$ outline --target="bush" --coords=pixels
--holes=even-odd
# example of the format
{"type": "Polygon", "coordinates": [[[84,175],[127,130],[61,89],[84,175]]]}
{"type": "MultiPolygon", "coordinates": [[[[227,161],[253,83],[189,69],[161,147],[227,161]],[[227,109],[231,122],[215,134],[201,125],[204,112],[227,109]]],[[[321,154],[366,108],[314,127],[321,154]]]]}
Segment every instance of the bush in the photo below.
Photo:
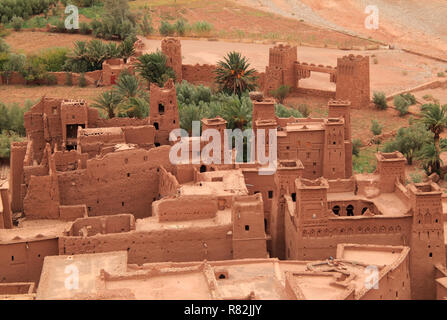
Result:
{"type": "Polygon", "coordinates": [[[288,108],[281,104],[275,104],[275,113],[277,117],[282,118],[288,118],[290,117],[301,118],[304,116],[297,110],[292,108],[288,108]]]}
{"type": "Polygon", "coordinates": [[[78,83],[79,87],[86,87],[87,85],[85,77],[85,74],[83,73],[81,73],[79,79],[78,83]]]}
{"type": "Polygon", "coordinates": [[[6,24],[12,20],[14,16],[22,18],[26,18],[34,15],[38,15],[42,13],[47,12],[50,6],[54,6],[59,1],[55,0],[2,0],[0,3],[0,11],[1,23],[6,24]]]}
{"type": "Polygon", "coordinates": [[[370,128],[372,133],[376,136],[381,134],[382,132],[383,126],[376,120],[372,120],[371,123],[371,128],[370,128]]]}
{"type": "Polygon", "coordinates": [[[399,95],[394,97],[394,104],[395,108],[399,111],[400,116],[403,116],[407,114],[408,112],[408,108],[410,104],[410,102],[401,95],[399,95]]]}
{"type": "Polygon", "coordinates": [[[388,105],[387,106],[386,96],[384,92],[374,92],[373,97],[373,101],[375,105],[378,109],[383,110],[387,109],[388,105]]]}
{"type": "Polygon", "coordinates": [[[416,99],[414,95],[410,93],[405,93],[407,94],[402,94],[401,96],[406,99],[409,103],[411,105],[413,105],[417,103],[416,99]]]}
{"type": "Polygon", "coordinates": [[[136,17],[130,12],[129,5],[127,0],[104,0],[104,12],[102,20],[93,20],[90,25],[93,35],[96,37],[104,38],[110,40],[115,38],[118,39],[123,40],[130,35],[136,35],[136,17]]]}
{"type": "Polygon", "coordinates": [[[59,72],[64,70],[64,66],[67,60],[68,48],[50,48],[41,52],[38,56],[38,58],[43,65],[45,66],[45,70],[49,72],[59,72]]]}
{"type": "Polygon", "coordinates": [[[360,152],[360,148],[362,147],[362,143],[360,139],[357,138],[352,141],[352,154],[356,156],[358,156],[360,152]]]}
{"type": "Polygon", "coordinates": [[[84,22],[81,22],[79,26],[79,32],[82,34],[86,35],[91,33],[91,30],[88,24],[84,22]]]}
{"type": "Polygon", "coordinates": [[[183,36],[186,34],[187,28],[187,23],[184,19],[180,19],[176,21],[174,25],[176,32],[178,36],[183,36]]]}
{"type": "Polygon", "coordinates": [[[152,25],[152,17],[149,15],[145,14],[142,21],[139,26],[142,33],[145,36],[149,35],[153,33],[154,29],[152,25]]]}
{"type": "Polygon", "coordinates": [[[288,95],[290,91],[290,87],[286,85],[281,85],[281,86],[274,90],[273,90],[270,92],[272,96],[276,99],[277,99],[280,104],[284,104],[283,103],[285,99],[288,95]]]}
{"type": "Polygon", "coordinates": [[[205,21],[199,21],[194,24],[193,25],[192,29],[199,35],[205,35],[210,33],[213,27],[211,24],[205,21]]]}
{"type": "Polygon", "coordinates": [[[162,20],[160,25],[159,30],[160,35],[165,36],[170,36],[174,35],[176,28],[175,30],[175,25],[171,25],[168,21],[162,20]]]}
{"type": "Polygon", "coordinates": [[[443,72],[438,72],[437,75],[439,77],[445,77],[445,73],[443,72]]]}
{"type": "Polygon", "coordinates": [[[11,21],[11,25],[15,31],[20,31],[22,29],[24,21],[23,18],[15,16],[14,16],[11,21]]]}
{"type": "Polygon", "coordinates": [[[308,105],[306,104],[300,104],[298,108],[299,112],[304,116],[302,117],[308,118],[310,116],[311,112],[311,111],[308,105]]]}
{"type": "Polygon", "coordinates": [[[412,171],[409,175],[413,183],[418,183],[422,182],[422,175],[419,173],[415,171],[413,173],[412,171]]]}
{"type": "Polygon", "coordinates": [[[0,158],[9,158],[10,156],[10,146],[12,142],[21,141],[24,139],[24,138],[13,132],[4,130],[0,135],[0,158]]]}
{"type": "Polygon", "coordinates": [[[22,74],[24,77],[27,83],[33,83],[35,84],[46,77],[47,72],[46,67],[42,62],[38,56],[35,55],[27,57],[25,66],[22,72],[22,74]]]}

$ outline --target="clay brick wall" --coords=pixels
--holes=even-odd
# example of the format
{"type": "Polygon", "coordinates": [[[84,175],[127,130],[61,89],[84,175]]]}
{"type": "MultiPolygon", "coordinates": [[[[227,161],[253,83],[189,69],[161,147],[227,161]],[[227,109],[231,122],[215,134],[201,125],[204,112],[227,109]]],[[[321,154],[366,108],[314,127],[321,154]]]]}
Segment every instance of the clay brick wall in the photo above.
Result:
{"type": "Polygon", "coordinates": [[[164,167],[161,167],[159,173],[160,176],[159,181],[159,193],[161,197],[172,196],[176,195],[180,186],[180,185],[175,176],[169,172],[164,169],[164,167]]]}
{"type": "Polygon", "coordinates": [[[170,173],[173,169],[169,159],[169,146],[147,150],[136,149],[111,153],[107,154],[101,158],[88,159],[86,169],[74,171],[58,173],[60,189],[60,205],[69,205],[86,204],[89,216],[104,215],[123,213],[131,213],[137,218],[141,218],[151,216],[152,202],[159,198],[159,167],[164,166],[170,173]]]}
{"type": "Polygon", "coordinates": [[[152,262],[165,262],[169,261],[176,262],[211,260],[228,260],[233,258],[232,252],[233,248],[232,241],[232,237],[227,234],[231,229],[231,225],[211,226],[204,228],[193,226],[191,228],[178,230],[172,229],[156,229],[149,231],[137,231],[109,234],[105,234],[83,238],[78,236],[61,236],[59,239],[59,254],[73,254],[127,250],[128,254],[128,263],[133,264],[140,264],[152,262]]]}
{"type": "Polygon", "coordinates": [[[43,263],[45,256],[54,255],[58,255],[58,242],[57,238],[41,238],[43,239],[8,241],[10,242],[0,242],[0,283],[11,282],[35,282],[37,286],[39,281],[43,263]]]}
{"type": "Polygon", "coordinates": [[[23,206],[21,194],[21,186],[24,180],[23,165],[24,160],[28,142],[11,142],[10,161],[10,167],[9,188],[11,195],[11,210],[14,212],[18,212],[22,210],[23,206]]]}
{"type": "Polygon", "coordinates": [[[197,85],[214,86],[215,79],[216,75],[215,71],[216,69],[216,65],[207,65],[209,64],[201,65],[197,64],[193,65],[187,65],[183,64],[182,67],[182,79],[190,83],[197,85]]]}
{"type": "Polygon", "coordinates": [[[212,197],[198,196],[179,196],[181,197],[170,198],[166,198],[153,202],[153,215],[158,217],[159,221],[181,221],[201,219],[214,218],[218,208],[217,203],[217,199],[212,197]]]}

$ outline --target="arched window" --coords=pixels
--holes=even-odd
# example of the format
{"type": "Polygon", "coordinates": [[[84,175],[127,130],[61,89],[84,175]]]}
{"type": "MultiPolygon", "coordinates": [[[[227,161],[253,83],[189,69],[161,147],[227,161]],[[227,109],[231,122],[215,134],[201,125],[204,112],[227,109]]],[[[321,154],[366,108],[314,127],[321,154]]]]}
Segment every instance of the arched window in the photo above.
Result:
{"type": "Polygon", "coordinates": [[[346,209],[347,215],[348,216],[354,216],[354,207],[352,205],[348,205],[346,209]]]}
{"type": "Polygon", "coordinates": [[[340,208],[341,210],[340,206],[337,205],[333,207],[332,210],[334,214],[339,215],[340,215],[340,208]]]}

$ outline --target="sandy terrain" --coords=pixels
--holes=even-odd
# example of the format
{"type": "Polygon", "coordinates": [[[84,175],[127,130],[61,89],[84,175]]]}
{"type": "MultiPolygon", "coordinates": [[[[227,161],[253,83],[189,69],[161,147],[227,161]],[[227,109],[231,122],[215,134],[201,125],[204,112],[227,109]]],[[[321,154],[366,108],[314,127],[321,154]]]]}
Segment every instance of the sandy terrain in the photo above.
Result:
{"type": "Polygon", "coordinates": [[[431,0],[425,1],[407,0],[279,0],[242,0],[242,3],[271,12],[283,15],[289,18],[302,19],[312,24],[350,32],[361,36],[368,37],[401,47],[441,57],[447,60],[447,29],[445,25],[445,17],[447,13],[447,6],[445,0],[431,0]],[[369,5],[376,5],[379,10],[379,30],[366,30],[364,23],[367,16],[364,9],[369,5]]]}
{"type": "Polygon", "coordinates": [[[42,50],[47,48],[62,47],[73,48],[75,41],[79,40],[86,41],[93,39],[92,37],[87,35],[73,34],[50,33],[42,32],[20,31],[22,32],[13,32],[4,39],[11,47],[14,51],[27,54],[35,54],[42,50]]]}
{"type": "Polygon", "coordinates": [[[28,99],[35,101],[45,95],[51,97],[62,97],[72,99],[77,99],[81,98],[86,100],[88,103],[92,103],[97,96],[103,91],[110,88],[106,88],[86,87],[82,88],[74,86],[73,87],[61,86],[23,86],[19,85],[15,86],[10,86],[2,85],[0,88],[0,102],[7,103],[17,102],[22,105],[25,100],[28,99]]]}

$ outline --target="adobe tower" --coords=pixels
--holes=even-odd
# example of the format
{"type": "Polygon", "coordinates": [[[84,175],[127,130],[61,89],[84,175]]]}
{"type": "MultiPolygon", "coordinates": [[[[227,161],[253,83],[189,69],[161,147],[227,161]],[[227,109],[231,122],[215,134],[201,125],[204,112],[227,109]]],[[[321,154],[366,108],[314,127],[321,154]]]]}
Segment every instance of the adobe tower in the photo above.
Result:
{"type": "Polygon", "coordinates": [[[171,67],[174,71],[176,76],[176,82],[182,82],[182,63],[181,44],[179,39],[171,37],[167,38],[164,38],[161,43],[161,49],[163,53],[167,56],[167,66],[171,67]]]}
{"type": "Polygon", "coordinates": [[[351,106],[356,109],[367,107],[370,101],[370,79],[369,56],[353,55],[352,55],[342,57],[337,59],[337,65],[336,100],[347,100],[351,102],[351,106]]]}

